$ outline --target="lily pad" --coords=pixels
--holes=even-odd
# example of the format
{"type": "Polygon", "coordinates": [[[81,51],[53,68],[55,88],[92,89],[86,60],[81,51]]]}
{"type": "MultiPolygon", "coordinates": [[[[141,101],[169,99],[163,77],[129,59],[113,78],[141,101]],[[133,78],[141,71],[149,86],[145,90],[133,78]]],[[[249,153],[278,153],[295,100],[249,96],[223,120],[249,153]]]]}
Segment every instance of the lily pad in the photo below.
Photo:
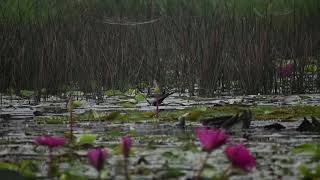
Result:
{"type": "Polygon", "coordinates": [[[96,141],[97,137],[97,135],[91,134],[83,134],[85,135],[81,135],[77,140],[77,144],[80,145],[88,144],[92,144],[96,141]]]}
{"type": "Polygon", "coordinates": [[[34,91],[28,90],[21,90],[20,92],[21,96],[28,98],[32,97],[34,95],[34,91]]]}

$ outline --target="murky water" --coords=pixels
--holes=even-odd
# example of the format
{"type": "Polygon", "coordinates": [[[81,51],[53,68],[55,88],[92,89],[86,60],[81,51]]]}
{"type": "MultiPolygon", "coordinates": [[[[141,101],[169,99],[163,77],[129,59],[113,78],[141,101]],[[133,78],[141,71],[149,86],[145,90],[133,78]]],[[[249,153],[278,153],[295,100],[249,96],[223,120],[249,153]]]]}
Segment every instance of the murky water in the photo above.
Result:
{"type": "MultiPolygon", "coordinates": [[[[118,154],[113,146],[118,144],[121,136],[130,133],[134,139],[134,152],[130,158],[130,171],[133,179],[167,179],[166,172],[170,169],[177,169],[185,174],[178,179],[185,179],[192,176],[199,163],[200,159],[205,155],[199,147],[199,143],[194,136],[194,128],[202,125],[188,122],[186,129],[177,129],[172,123],[159,122],[152,119],[129,123],[85,121],[75,124],[75,135],[88,134],[99,134],[95,145],[109,147],[110,155],[106,168],[111,179],[121,179],[122,170],[120,165],[123,156],[118,154]],[[140,163],[141,159],[145,160],[140,163]]],[[[316,133],[302,133],[295,130],[303,119],[289,122],[280,122],[287,128],[281,131],[265,130],[262,126],[274,123],[276,121],[253,121],[250,129],[243,131],[229,132],[232,136],[232,143],[244,143],[253,153],[257,159],[257,166],[255,171],[246,175],[242,174],[235,175],[230,179],[296,179],[300,177],[298,166],[308,162],[309,156],[301,154],[293,154],[292,149],[300,144],[309,143],[320,143],[320,135],[316,133]]],[[[67,115],[65,101],[54,99],[36,106],[28,105],[28,100],[16,100],[12,102],[5,98],[0,114],[10,114],[9,118],[1,117],[0,126],[1,143],[0,148],[0,160],[12,162],[30,159],[39,161],[43,167],[38,174],[39,178],[45,176],[46,168],[45,162],[47,150],[41,147],[34,147],[33,137],[45,134],[62,135],[69,131],[68,124],[39,124],[35,122],[33,112],[39,109],[44,110],[44,116],[56,116],[67,115]]],[[[248,105],[255,104],[263,105],[296,104],[295,100],[285,102],[282,97],[259,97],[255,96],[239,97],[224,97],[205,99],[201,98],[193,99],[174,95],[165,100],[165,105],[159,108],[164,111],[170,111],[192,107],[199,105],[209,107],[216,104],[235,103],[241,102],[248,105]]],[[[76,114],[82,113],[90,109],[100,112],[125,111],[139,110],[144,111],[155,111],[155,107],[151,107],[146,103],[140,103],[132,107],[124,107],[119,104],[129,99],[124,97],[113,97],[108,99],[103,103],[96,105],[94,101],[84,101],[82,107],[75,110],[76,114]]],[[[223,171],[228,166],[228,162],[223,153],[224,147],[211,154],[208,163],[212,166],[204,171],[204,176],[209,177],[223,171]]],[[[320,99],[319,95],[307,95],[311,98],[299,99],[300,104],[320,105],[320,99]]],[[[89,177],[96,177],[96,172],[88,165],[80,165],[83,169],[82,173],[89,177]]],[[[84,164],[88,164],[86,158],[86,149],[79,149],[74,151],[81,157],[80,161],[84,164]]],[[[60,166],[61,170],[70,168],[70,164],[62,162],[60,166]]],[[[56,154],[62,154],[66,152],[66,147],[53,152],[56,154]]]]}

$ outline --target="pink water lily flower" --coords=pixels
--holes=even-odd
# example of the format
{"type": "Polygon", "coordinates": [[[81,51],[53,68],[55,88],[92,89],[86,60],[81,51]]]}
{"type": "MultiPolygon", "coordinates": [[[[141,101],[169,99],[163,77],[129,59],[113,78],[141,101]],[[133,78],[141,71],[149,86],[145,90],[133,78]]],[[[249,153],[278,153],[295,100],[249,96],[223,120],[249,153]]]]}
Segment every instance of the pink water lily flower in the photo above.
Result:
{"type": "Polygon", "coordinates": [[[100,172],[103,168],[105,161],[108,155],[106,150],[103,148],[95,148],[97,149],[93,149],[89,151],[87,155],[90,163],[95,169],[96,167],[96,170],[100,172]]]}
{"type": "Polygon", "coordinates": [[[217,129],[199,128],[197,129],[196,130],[196,134],[198,138],[199,139],[203,150],[207,152],[212,152],[213,150],[218,148],[227,142],[228,138],[228,136],[223,130],[217,129]]]}
{"type": "Polygon", "coordinates": [[[122,152],[125,157],[129,157],[130,150],[132,145],[132,140],[130,136],[125,136],[123,137],[122,138],[122,152]]]}
{"type": "Polygon", "coordinates": [[[256,161],[254,155],[253,157],[251,153],[243,144],[240,144],[236,145],[228,146],[225,151],[225,153],[227,157],[232,163],[233,167],[237,167],[247,172],[253,171],[251,170],[256,167],[256,161]]]}
{"type": "Polygon", "coordinates": [[[65,138],[61,137],[53,136],[39,136],[34,139],[37,144],[39,145],[48,146],[49,148],[53,148],[63,146],[67,143],[65,142],[67,142],[65,138]]]}

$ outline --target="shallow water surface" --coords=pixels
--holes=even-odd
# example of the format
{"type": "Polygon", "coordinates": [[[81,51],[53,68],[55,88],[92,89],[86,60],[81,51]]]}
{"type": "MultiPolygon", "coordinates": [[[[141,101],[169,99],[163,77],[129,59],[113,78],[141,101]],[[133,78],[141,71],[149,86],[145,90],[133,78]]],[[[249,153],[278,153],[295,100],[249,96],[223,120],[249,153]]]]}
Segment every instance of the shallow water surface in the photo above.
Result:
{"type": "MultiPolygon", "coordinates": [[[[174,169],[185,174],[178,179],[185,179],[192,176],[199,165],[199,161],[205,154],[201,151],[200,146],[194,135],[194,129],[202,125],[196,122],[187,122],[187,126],[184,130],[176,128],[173,122],[167,122],[151,119],[133,122],[95,121],[82,121],[75,124],[75,134],[78,138],[82,134],[98,134],[98,139],[94,145],[108,147],[110,155],[106,168],[111,179],[121,179],[122,170],[121,165],[122,156],[117,151],[116,147],[119,143],[121,136],[129,134],[133,137],[134,141],[133,153],[130,157],[130,170],[133,179],[165,179],[169,178],[166,172],[170,169],[174,169]],[[139,163],[143,158],[144,162],[139,163]]],[[[316,133],[302,133],[295,130],[301,122],[302,118],[295,121],[279,122],[287,128],[281,131],[266,130],[262,127],[278,121],[253,121],[249,130],[241,131],[229,131],[233,139],[228,143],[244,143],[257,158],[257,167],[252,173],[235,175],[230,179],[296,179],[300,177],[298,166],[309,162],[310,156],[306,154],[295,154],[291,151],[296,146],[307,143],[320,143],[320,135],[316,133]]],[[[10,118],[1,118],[0,125],[1,142],[0,147],[0,160],[12,162],[23,160],[35,160],[41,164],[41,170],[36,176],[41,177],[46,177],[46,155],[48,151],[44,148],[34,146],[33,137],[45,134],[56,135],[63,135],[69,131],[68,124],[40,124],[35,122],[33,112],[37,109],[47,109],[44,116],[56,116],[67,115],[64,102],[48,102],[35,106],[28,105],[27,101],[10,101],[5,101],[1,110],[1,114],[10,114],[10,118]],[[14,105],[9,107],[10,103],[14,105]]],[[[165,100],[165,106],[159,107],[164,111],[171,111],[200,105],[208,107],[218,103],[235,102],[239,101],[238,97],[202,99],[195,100],[174,96],[165,100]]],[[[76,114],[82,113],[90,109],[103,112],[118,111],[122,112],[135,110],[146,111],[154,111],[156,107],[151,107],[144,103],[140,103],[131,108],[125,108],[118,104],[126,98],[114,97],[98,105],[88,101],[80,108],[75,110],[76,114]]],[[[228,162],[223,153],[224,147],[211,153],[208,164],[212,165],[204,171],[204,177],[210,177],[227,168],[228,162]]],[[[89,165],[81,165],[82,171],[86,176],[94,178],[97,174],[89,165]]],[[[86,157],[87,148],[74,149],[83,164],[88,164],[86,157]]],[[[301,102],[303,103],[317,105],[320,97],[314,95],[310,98],[301,102]]],[[[261,98],[253,101],[257,104],[270,103],[278,104],[280,102],[261,98]]],[[[61,171],[70,168],[70,164],[62,162],[59,167],[61,171]]],[[[67,148],[62,148],[54,151],[55,155],[67,153],[67,148]]],[[[244,102],[252,103],[250,96],[240,100],[244,102]]]]}

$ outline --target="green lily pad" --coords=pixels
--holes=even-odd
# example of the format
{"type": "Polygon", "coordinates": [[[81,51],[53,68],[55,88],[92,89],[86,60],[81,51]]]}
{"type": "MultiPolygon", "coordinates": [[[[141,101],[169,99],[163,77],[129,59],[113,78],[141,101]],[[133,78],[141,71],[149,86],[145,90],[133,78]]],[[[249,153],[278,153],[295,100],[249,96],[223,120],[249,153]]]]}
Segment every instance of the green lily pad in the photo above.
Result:
{"type": "Polygon", "coordinates": [[[120,112],[116,111],[114,112],[112,112],[107,115],[101,119],[105,120],[115,120],[120,114],[120,112]]]}
{"type": "Polygon", "coordinates": [[[320,144],[303,144],[299,146],[298,146],[295,148],[293,150],[294,153],[307,153],[312,155],[313,159],[318,160],[320,160],[320,144]]]}
{"type": "Polygon", "coordinates": [[[0,162],[0,169],[17,170],[16,171],[20,168],[15,164],[3,162],[0,162]]]}
{"type": "Polygon", "coordinates": [[[123,93],[119,90],[107,90],[105,93],[105,95],[109,97],[123,95],[123,93]]]}
{"type": "Polygon", "coordinates": [[[313,64],[309,64],[311,65],[307,65],[305,68],[306,72],[310,72],[311,73],[317,72],[317,66],[313,64]]]}
{"type": "Polygon", "coordinates": [[[81,106],[82,106],[82,105],[81,101],[73,101],[72,104],[73,108],[77,108],[81,106]]]}
{"type": "Polygon", "coordinates": [[[180,170],[176,168],[169,168],[166,173],[165,176],[165,178],[177,178],[185,175],[185,173],[180,170]]]}
{"type": "Polygon", "coordinates": [[[144,95],[140,94],[136,94],[138,95],[135,95],[135,99],[137,102],[141,102],[145,101],[145,99],[144,95]]]}
{"type": "Polygon", "coordinates": [[[77,145],[92,144],[96,141],[97,137],[97,135],[91,134],[85,134],[81,136],[77,139],[77,145]]]}
{"type": "Polygon", "coordinates": [[[133,103],[127,102],[123,102],[125,103],[121,103],[120,105],[125,108],[134,108],[135,106],[135,104],[133,103]]]}
{"type": "Polygon", "coordinates": [[[26,90],[21,90],[20,93],[22,97],[30,98],[31,97],[34,95],[34,91],[26,90]]]}

